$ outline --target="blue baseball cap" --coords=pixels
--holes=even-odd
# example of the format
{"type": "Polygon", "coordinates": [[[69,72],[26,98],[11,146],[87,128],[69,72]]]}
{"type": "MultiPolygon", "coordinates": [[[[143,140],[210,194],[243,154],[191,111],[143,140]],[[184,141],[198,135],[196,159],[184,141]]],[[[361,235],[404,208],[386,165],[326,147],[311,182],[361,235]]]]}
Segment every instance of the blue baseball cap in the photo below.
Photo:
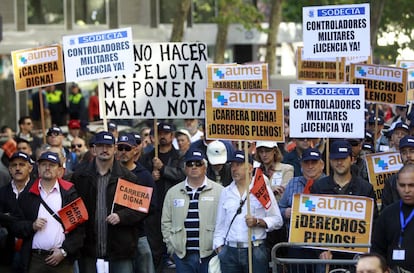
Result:
{"type": "Polygon", "coordinates": [[[400,140],[399,145],[400,151],[402,148],[409,147],[414,147],[414,136],[408,135],[406,136],[405,136],[400,140]]]}
{"type": "Polygon", "coordinates": [[[351,145],[348,141],[344,140],[340,140],[336,141],[331,144],[330,153],[330,159],[342,159],[346,158],[352,154],[352,149],[351,145]]]}
{"type": "Polygon", "coordinates": [[[185,162],[192,161],[200,161],[205,159],[205,155],[204,152],[199,149],[190,149],[185,155],[184,160],[185,162]]]}
{"type": "Polygon", "coordinates": [[[60,159],[58,154],[50,151],[46,151],[40,155],[40,157],[37,161],[39,162],[44,161],[48,161],[56,164],[61,165],[60,159]]]}
{"type": "Polygon", "coordinates": [[[125,144],[131,146],[136,146],[137,144],[136,140],[133,134],[129,133],[122,134],[124,135],[119,136],[117,144],[125,144]]]}
{"type": "Polygon", "coordinates": [[[10,162],[17,158],[23,159],[24,160],[30,163],[31,164],[33,164],[34,163],[32,159],[31,160],[30,156],[23,152],[18,151],[18,152],[13,153],[9,160],[10,162]]]}
{"type": "Polygon", "coordinates": [[[320,160],[321,159],[321,155],[319,150],[315,148],[309,148],[305,150],[304,150],[302,154],[302,161],[316,160],[320,160]]]}
{"type": "MultiPolygon", "coordinates": [[[[240,163],[245,162],[245,155],[244,151],[238,150],[234,152],[233,157],[228,161],[233,162],[238,162],[240,163]]],[[[253,157],[250,155],[248,155],[248,162],[251,164],[253,164],[253,157]]]]}
{"type": "Polygon", "coordinates": [[[95,133],[94,143],[92,144],[104,144],[111,145],[115,144],[115,139],[112,133],[106,131],[102,131],[96,134],[95,133]]]}

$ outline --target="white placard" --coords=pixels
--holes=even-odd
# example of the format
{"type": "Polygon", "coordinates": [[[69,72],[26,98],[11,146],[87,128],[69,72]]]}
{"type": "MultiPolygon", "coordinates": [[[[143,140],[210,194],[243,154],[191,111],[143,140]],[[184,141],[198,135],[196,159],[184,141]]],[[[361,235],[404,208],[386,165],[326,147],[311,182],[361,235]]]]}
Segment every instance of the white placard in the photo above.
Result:
{"type": "Polygon", "coordinates": [[[333,138],[363,138],[365,133],[364,114],[365,94],[363,85],[331,84],[317,85],[319,84],[306,85],[290,84],[290,137],[305,138],[305,137],[314,138],[324,137],[333,138]]]}
{"type": "Polygon", "coordinates": [[[350,57],[353,56],[370,56],[370,11],[369,4],[356,4],[354,5],[341,5],[321,6],[303,7],[303,26],[304,58],[350,57]]]}
{"type": "Polygon", "coordinates": [[[63,42],[66,82],[74,82],[86,80],[93,80],[125,74],[131,74],[134,72],[132,32],[130,28],[125,28],[99,32],[82,34],[78,35],[63,36],[63,42]]]}
{"type": "Polygon", "coordinates": [[[208,59],[206,43],[188,42],[186,43],[164,43],[136,44],[134,50],[135,70],[134,74],[102,80],[99,85],[99,96],[104,96],[100,101],[101,116],[106,115],[109,119],[134,118],[143,118],[147,119],[160,118],[176,119],[191,118],[204,118],[205,105],[204,98],[204,92],[207,86],[207,71],[206,67],[208,59]]]}

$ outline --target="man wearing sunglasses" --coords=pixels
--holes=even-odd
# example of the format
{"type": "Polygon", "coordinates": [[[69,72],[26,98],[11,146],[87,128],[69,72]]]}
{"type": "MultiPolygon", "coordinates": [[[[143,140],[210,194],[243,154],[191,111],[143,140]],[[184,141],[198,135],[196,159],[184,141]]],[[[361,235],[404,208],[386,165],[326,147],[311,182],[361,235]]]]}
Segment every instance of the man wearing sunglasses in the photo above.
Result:
{"type": "MultiPolygon", "coordinates": [[[[118,138],[117,147],[117,156],[122,166],[124,166],[139,178],[139,184],[155,189],[155,184],[150,172],[141,165],[137,160],[137,156],[140,152],[141,146],[141,138],[138,139],[133,133],[124,133],[118,138]]],[[[138,242],[137,253],[134,260],[134,273],[154,273],[155,271],[152,255],[148,240],[144,229],[145,225],[144,218],[137,227],[138,235],[138,242]]],[[[156,193],[153,191],[151,202],[152,209],[149,210],[153,212],[156,207],[156,193]]]]}
{"type": "Polygon", "coordinates": [[[168,249],[168,253],[173,255],[177,272],[200,273],[208,271],[208,263],[212,256],[213,252],[212,244],[214,227],[216,220],[217,207],[223,186],[207,178],[206,174],[207,166],[207,161],[204,154],[201,150],[194,149],[187,152],[185,156],[185,172],[187,176],[185,180],[171,188],[166,195],[162,212],[161,226],[163,237],[168,249]]]}

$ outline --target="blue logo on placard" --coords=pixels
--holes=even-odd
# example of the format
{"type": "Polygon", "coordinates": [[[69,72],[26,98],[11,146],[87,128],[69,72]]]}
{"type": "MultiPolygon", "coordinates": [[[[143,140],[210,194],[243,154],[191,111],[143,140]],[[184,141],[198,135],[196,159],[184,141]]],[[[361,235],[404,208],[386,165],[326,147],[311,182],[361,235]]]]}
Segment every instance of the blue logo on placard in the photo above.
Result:
{"type": "Polygon", "coordinates": [[[318,9],[318,17],[341,16],[344,16],[361,15],[365,14],[365,8],[363,7],[345,7],[343,8],[336,8],[322,9],[318,9]]]}
{"type": "Polygon", "coordinates": [[[303,95],[303,89],[301,88],[297,88],[296,93],[298,95],[303,95]]]}

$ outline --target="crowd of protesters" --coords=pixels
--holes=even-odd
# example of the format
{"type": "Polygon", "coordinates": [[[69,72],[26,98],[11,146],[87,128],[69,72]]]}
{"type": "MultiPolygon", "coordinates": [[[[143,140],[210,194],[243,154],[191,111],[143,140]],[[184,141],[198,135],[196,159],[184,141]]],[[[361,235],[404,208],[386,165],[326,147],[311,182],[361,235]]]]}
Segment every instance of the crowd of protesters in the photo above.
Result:
{"type": "MultiPolygon", "coordinates": [[[[145,126],[137,130],[118,131],[117,123],[112,121],[93,133],[89,130],[87,124],[88,115],[78,86],[73,84],[71,90],[68,132],[64,133],[60,127],[65,124],[60,120],[53,120],[45,133],[45,144],[40,135],[33,132],[34,120],[29,116],[20,117],[16,134],[7,126],[2,127],[2,139],[0,171],[0,272],[97,272],[97,261],[108,261],[109,272],[130,273],[135,272],[162,273],[167,267],[176,267],[177,272],[198,272],[207,273],[209,260],[217,254],[223,272],[248,272],[247,248],[251,242],[253,250],[253,272],[269,271],[269,251],[275,243],[287,241],[294,193],[365,196],[374,199],[374,220],[371,251],[377,253],[369,258],[384,257],[388,267],[414,273],[414,250],[410,243],[414,236],[414,225],[411,220],[414,216],[414,116],[408,106],[391,107],[368,105],[366,109],[366,130],[364,139],[341,139],[287,138],[285,143],[246,140],[248,151],[243,151],[244,143],[227,140],[210,140],[205,138],[205,125],[202,119],[184,119],[180,129],[172,121],[162,121],[157,124],[157,135],[151,126],[145,126]],[[385,182],[381,209],[377,208],[373,187],[369,182],[365,154],[387,151],[400,152],[403,168],[385,182]],[[149,211],[145,213],[115,204],[114,199],[118,178],[153,189],[149,211]],[[58,211],[77,197],[82,197],[90,219],[67,233],[64,228],[56,215],[58,211]],[[252,193],[248,194],[249,185],[259,173],[263,175],[267,190],[271,193],[271,206],[266,208],[252,193]],[[248,228],[252,229],[252,238],[248,238],[248,228]],[[245,203],[249,194],[250,208],[245,203]]],[[[311,257],[329,259],[344,253],[302,249],[291,249],[285,255],[295,258],[311,257]]],[[[62,94],[53,87],[44,92],[49,101],[59,104],[62,94]]],[[[286,131],[295,124],[289,124],[289,113],[285,111],[286,131]]],[[[96,121],[97,115],[90,112],[89,117],[96,121]]]]}

